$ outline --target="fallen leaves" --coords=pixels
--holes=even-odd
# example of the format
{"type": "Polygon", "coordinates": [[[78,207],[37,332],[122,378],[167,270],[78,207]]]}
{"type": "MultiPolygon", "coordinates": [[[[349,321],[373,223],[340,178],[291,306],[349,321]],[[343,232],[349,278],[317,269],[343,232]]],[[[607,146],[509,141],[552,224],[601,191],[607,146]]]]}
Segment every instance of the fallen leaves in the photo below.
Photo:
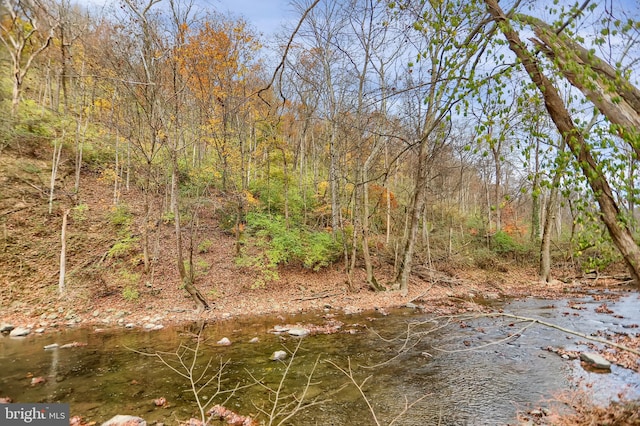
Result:
{"type": "Polygon", "coordinates": [[[614,312],[613,310],[609,309],[605,301],[602,304],[598,306],[595,310],[596,313],[607,314],[613,314],[614,312]]]}
{"type": "Polygon", "coordinates": [[[257,426],[259,423],[248,416],[243,416],[236,413],[232,411],[221,405],[215,405],[207,414],[211,416],[225,421],[229,424],[236,426],[257,426]]]}

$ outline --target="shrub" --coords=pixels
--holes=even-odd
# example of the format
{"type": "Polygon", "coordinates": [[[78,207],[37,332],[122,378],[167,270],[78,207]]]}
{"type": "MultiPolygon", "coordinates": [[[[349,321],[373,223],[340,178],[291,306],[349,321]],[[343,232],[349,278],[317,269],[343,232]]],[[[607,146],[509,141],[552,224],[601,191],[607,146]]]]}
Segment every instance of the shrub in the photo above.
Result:
{"type": "Polygon", "coordinates": [[[208,253],[213,244],[211,240],[207,239],[199,243],[197,247],[197,252],[200,254],[208,253]]]}
{"type": "Polygon", "coordinates": [[[72,209],[72,213],[71,213],[74,220],[81,222],[86,220],[87,218],[87,214],[86,214],[89,209],[89,206],[85,203],[83,203],[76,206],[72,209]]]}
{"type": "Polygon", "coordinates": [[[330,233],[324,232],[312,232],[308,238],[308,250],[305,251],[304,262],[304,266],[317,271],[323,267],[329,266],[332,263],[337,259],[340,253],[340,246],[330,233]]]}
{"type": "Polygon", "coordinates": [[[139,239],[131,236],[127,236],[122,239],[114,244],[108,251],[108,257],[113,258],[122,258],[126,257],[131,254],[135,251],[135,247],[139,239]]]}
{"type": "Polygon", "coordinates": [[[515,241],[509,234],[503,231],[498,231],[493,237],[493,250],[498,253],[503,254],[510,253],[514,253],[518,252],[522,250],[522,246],[515,241]]]}
{"type": "Polygon", "coordinates": [[[339,256],[340,246],[329,233],[313,231],[302,227],[287,226],[285,219],[281,216],[261,213],[248,213],[247,218],[247,233],[251,238],[246,241],[241,256],[238,260],[238,264],[256,268],[262,272],[262,281],[270,281],[279,279],[276,269],[279,265],[297,263],[316,271],[330,264],[339,256]]]}
{"type": "Polygon", "coordinates": [[[138,299],[139,297],[139,293],[137,289],[135,287],[131,286],[126,286],[122,291],[122,296],[125,300],[129,301],[133,301],[138,299]]]}
{"type": "Polygon", "coordinates": [[[111,223],[116,226],[123,227],[128,227],[132,222],[133,216],[126,204],[121,204],[112,208],[109,217],[111,223]]]}

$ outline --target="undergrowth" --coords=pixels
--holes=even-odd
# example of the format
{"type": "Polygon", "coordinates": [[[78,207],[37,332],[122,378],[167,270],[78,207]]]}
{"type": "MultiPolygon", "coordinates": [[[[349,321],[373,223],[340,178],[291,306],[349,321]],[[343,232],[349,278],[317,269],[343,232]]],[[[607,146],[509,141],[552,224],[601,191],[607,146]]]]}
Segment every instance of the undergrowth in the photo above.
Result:
{"type": "Polygon", "coordinates": [[[316,271],[333,263],[338,257],[340,253],[340,246],[330,233],[311,230],[305,227],[289,225],[283,216],[250,212],[246,216],[247,228],[240,255],[237,261],[238,265],[251,267],[257,269],[261,275],[254,286],[259,287],[270,281],[274,281],[280,279],[277,270],[278,266],[295,264],[316,271]]]}

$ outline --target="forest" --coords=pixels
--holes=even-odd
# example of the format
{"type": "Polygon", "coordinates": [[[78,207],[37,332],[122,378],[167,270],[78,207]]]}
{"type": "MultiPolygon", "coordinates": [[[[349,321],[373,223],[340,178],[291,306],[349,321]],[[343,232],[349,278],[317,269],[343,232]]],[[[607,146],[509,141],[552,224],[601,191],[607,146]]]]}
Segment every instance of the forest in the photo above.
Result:
{"type": "MultiPolygon", "coordinates": [[[[257,286],[277,279],[279,265],[295,265],[314,270],[341,263],[349,289],[355,289],[353,270],[363,265],[367,284],[374,292],[394,287],[406,293],[414,265],[432,266],[458,257],[480,264],[503,258],[536,265],[541,281],[550,281],[553,265],[597,272],[615,263],[625,265],[631,281],[640,278],[640,249],[637,245],[636,179],[640,98],[637,86],[637,42],[640,25],[624,2],[534,2],[458,1],[399,2],[361,1],[294,1],[300,21],[267,41],[241,17],[222,14],[193,1],[129,0],[98,9],[68,1],[6,1],[2,5],[2,151],[3,157],[32,150],[46,152],[51,164],[50,181],[38,186],[49,213],[59,218],[58,232],[65,233],[68,217],[81,217],[87,209],[83,189],[83,171],[99,175],[100,182],[111,187],[110,207],[118,238],[108,253],[113,258],[137,258],[147,275],[155,259],[151,242],[158,222],[175,226],[176,272],[192,297],[204,308],[208,305],[194,284],[194,253],[203,239],[197,225],[203,210],[213,209],[222,226],[235,236],[238,261],[261,272],[257,286]],[[134,188],[140,193],[141,210],[135,222],[121,196],[134,188]],[[383,282],[377,278],[376,261],[393,266],[393,279],[383,282]]],[[[7,190],[2,212],[7,244],[7,221],[14,207],[7,190]]],[[[64,261],[59,276],[60,293],[64,291],[64,261]]]]}
{"type": "MultiPolygon", "coordinates": [[[[464,271],[484,271],[483,285],[503,291],[501,273],[518,271],[518,295],[537,295],[549,288],[556,296],[585,279],[610,280],[635,293],[640,282],[638,161],[640,156],[640,22],[638,5],[629,0],[421,0],[291,0],[292,18],[267,37],[243,16],[219,11],[214,3],[195,0],[121,0],[100,5],[71,0],[5,0],[0,3],[0,141],[0,308],[18,315],[47,318],[72,306],[97,319],[111,302],[135,311],[181,307],[180,296],[192,303],[197,313],[212,312],[237,295],[228,282],[238,280],[241,291],[281,310],[278,292],[295,301],[330,301],[337,289],[347,300],[384,295],[412,302],[433,293],[468,297],[468,287],[455,289],[464,271]],[[325,281],[322,293],[302,294],[316,283],[325,281]],[[303,295],[289,296],[286,287],[303,295]]],[[[245,314],[256,307],[233,302],[245,314]]]]}

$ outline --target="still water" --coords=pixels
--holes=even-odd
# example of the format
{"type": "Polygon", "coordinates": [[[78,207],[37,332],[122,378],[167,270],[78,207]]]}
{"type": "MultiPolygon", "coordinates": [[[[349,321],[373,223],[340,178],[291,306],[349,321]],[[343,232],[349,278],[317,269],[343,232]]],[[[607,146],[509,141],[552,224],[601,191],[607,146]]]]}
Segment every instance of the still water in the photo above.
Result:
{"type": "MultiPolygon", "coordinates": [[[[518,333],[525,324],[499,318],[481,318],[450,321],[430,317],[409,309],[397,309],[386,315],[375,312],[347,316],[328,311],[288,317],[256,317],[230,320],[205,325],[192,377],[215,378],[200,392],[201,402],[222,403],[229,409],[264,421],[272,410],[275,399],[284,411],[274,424],[293,408],[285,405],[306,391],[303,403],[316,402],[283,424],[298,425],[363,425],[388,424],[401,413],[394,425],[515,425],[516,412],[550,404],[554,397],[575,387],[577,377],[591,383],[596,399],[605,401],[624,389],[630,397],[640,397],[640,375],[615,366],[609,374],[584,372],[577,361],[567,361],[541,348],[551,346],[585,350],[578,339],[536,324],[518,333]],[[344,322],[340,333],[299,338],[269,332],[277,325],[300,323],[322,325],[330,321],[344,322]],[[288,371],[287,363],[268,359],[276,350],[296,351],[288,371]],[[422,337],[405,340],[408,324],[424,323],[411,329],[422,337]],[[227,347],[215,344],[225,336],[233,343],[227,347]],[[220,382],[215,376],[221,370],[220,382]]],[[[154,353],[184,373],[190,367],[200,323],[154,331],[112,329],[98,332],[85,327],[23,338],[0,338],[0,396],[10,396],[14,402],[65,402],[71,404],[71,414],[99,424],[117,414],[139,415],[152,424],[159,421],[169,426],[199,415],[190,381],[167,367],[154,353]],[[63,349],[44,350],[45,344],[79,342],[86,345],[63,349]],[[44,377],[47,382],[31,386],[31,377],[44,377]],[[164,407],[156,407],[153,400],[162,397],[168,401],[164,407]]],[[[607,304],[614,314],[599,314],[594,311],[601,302],[588,298],[580,300],[580,310],[569,308],[569,301],[519,300],[500,306],[505,312],[537,318],[585,333],[607,330],[611,332],[639,332],[632,325],[640,323],[640,299],[636,293],[607,304]]]]}

